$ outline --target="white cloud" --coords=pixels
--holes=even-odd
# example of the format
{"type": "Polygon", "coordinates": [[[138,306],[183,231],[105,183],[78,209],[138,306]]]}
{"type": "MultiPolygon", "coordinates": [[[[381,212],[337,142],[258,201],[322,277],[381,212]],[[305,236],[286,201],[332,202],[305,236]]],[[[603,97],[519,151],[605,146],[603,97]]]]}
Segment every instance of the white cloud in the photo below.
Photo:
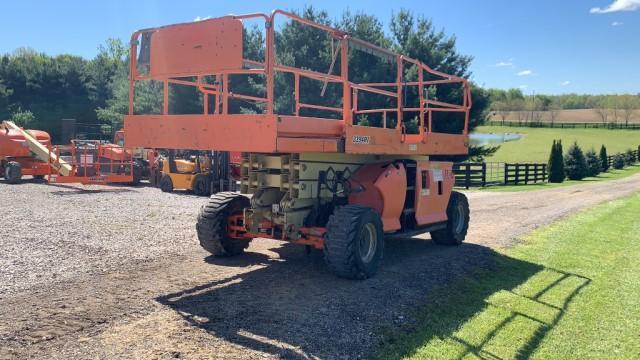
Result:
{"type": "Polygon", "coordinates": [[[611,23],[611,26],[615,27],[620,26],[621,26],[625,23],[621,22],[615,21],[611,23]]]}
{"type": "Polygon", "coordinates": [[[562,86],[567,86],[571,84],[571,81],[564,81],[559,84],[562,86]]]}
{"type": "Polygon", "coordinates": [[[211,19],[211,16],[202,17],[198,16],[193,20],[195,22],[211,19]]]}
{"type": "Polygon", "coordinates": [[[533,71],[531,70],[525,70],[518,72],[517,75],[520,76],[528,76],[533,74],[533,71]]]}
{"type": "Polygon", "coordinates": [[[526,90],[528,87],[528,85],[520,85],[518,88],[522,90],[526,90]]]}
{"type": "Polygon", "coordinates": [[[501,61],[497,63],[496,62],[495,67],[513,67],[514,65],[512,61],[501,61]]]}
{"type": "Polygon", "coordinates": [[[596,14],[600,14],[616,12],[625,11],[635,11],[640,9],[640,0],[614,0],[614,2],[606,7],[603,8],[597,7],[591,9],[589,13],[596,14]]]}

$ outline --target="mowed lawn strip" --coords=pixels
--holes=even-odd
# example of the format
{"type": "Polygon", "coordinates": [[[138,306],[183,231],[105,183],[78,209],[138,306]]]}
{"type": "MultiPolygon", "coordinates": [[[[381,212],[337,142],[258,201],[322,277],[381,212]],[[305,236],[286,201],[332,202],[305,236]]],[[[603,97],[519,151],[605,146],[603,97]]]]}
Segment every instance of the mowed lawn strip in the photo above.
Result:
{"type": "Polygon", "coordinates": [[[534,163],[547,163],[553,139],[561,139],[565,150],[576,140],[585,152],[593,147],[598,152],[601,146],[606,145],[609,155],[632,149],[636,150],[640,144],[640,131],[636,130],[581,129],[534,128],[522,127],[480,126],[474,132],[483,133],[518,133],[524,135],[522,139],[502,144],[499,150],[492,156],[485,160],[489,162],[534,163]]]}
{"type": "Polygon", "coordinates": [[[419,312],[416,326],[386,331],[385,342],[375,356],[379,358],[443,359],[460,358],[474,358],[603,359],[634,359],[640,354],[640,193],[632,197],[603,204],[536,231],[527,236],[515,247],[494,252],[492,269],[477,270],[474,274],[431,292],[424,300],[425,306],[419,312]]]}

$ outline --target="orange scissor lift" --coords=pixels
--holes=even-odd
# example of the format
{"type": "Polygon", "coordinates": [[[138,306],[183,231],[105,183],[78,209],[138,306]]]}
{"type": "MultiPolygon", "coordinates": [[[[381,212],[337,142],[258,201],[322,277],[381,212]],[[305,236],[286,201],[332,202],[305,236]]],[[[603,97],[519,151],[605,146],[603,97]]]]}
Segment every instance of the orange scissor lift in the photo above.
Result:
{"type": "Polygon", "coordinates": [[[371,277],[382,263],[385,236],[410,236],[429,232],[436,244],[459,245],[466,236],[469,218],[468,202],[464,195],[453,191],[454,179],[451,162],[430,161],[432,155],[462,155],[468,153],[468,122],[472,99],[466,79],[435,71],[423,63],[355,38],[342,31],[310,21],[288,12],[277,10],[270,14],[247,14],[141,30],[132,35],[131,47],[129,115],[125,117],[126,142],[133,147],[235,151],[242,152],[241,193],[217,193],[202,207],[197,220],[197,233],[201,246],[218,257],[241,254],[256,237],[278,239],[323,250],[329,268],[338,276],[359,279],[371,277]],[[334,45],[331,67],[327,73],[284,65],[277,60],[275,21],[280,18],[325,34],[334,45]],[[390,82],[357,82],[350,70],[349,55],[360,51],[391,64],[394,80],[390,82]],[[164,91],[163,114],[134,114],[136,81],[161,81],[164,91]],[[194,87],[201,93],[203,106],[201,114],[174,114],[169,111],[169,88],[176,85],[194,87]],[[264,59],[243,59],[243,25],[250,19],[265,21],[264,59]],[[301,94],[302,81],[321,83],[324,90],[332,85],[341,96],[337,106],[320,105],[322,94],[301,94]],[[281,95],[275,90],[277,77],[292,77],[293,110],[287,113],[275,109],[281,95]],[[261,78],[264,85],[264,96],[241,94],[233,90],[233,80],[243,76],[261,78]],[[245,114],[231,110],[230,102],[237,100],[260,104],[261,113],[245,114]],[[442,101],[428,95],[437,92],[439,86],[454,90],[460,96],[456,103],[442,101]],[[363,116],[377,116],[380,124],[375,127],[361,120],[363,116]],[[409,134],[405,120],[412,116],[418,129],[409,134]],[[438,131],[446,121],[456,122],[455,131],[438,131]],[[404,100],[410,90],[418,101],[408,106],[404,100]],[[376,97],[382,105],[374,108],[366,97],[376,97]],[[413,80],[407,77],[409,68],[414,73],[413,80]]]}
{"type": "Polygon", "coordinates": [[[140,182],[142,170],[131,156],[131,150],[123,148],[119,145],[97,140],[72,140],[70,145],[55,145],[49,148],[49,154],[48,159],[50,171],[47,178],[49,183],[77,183],[85,185],[127,184],[136,185],[140,182]]]}

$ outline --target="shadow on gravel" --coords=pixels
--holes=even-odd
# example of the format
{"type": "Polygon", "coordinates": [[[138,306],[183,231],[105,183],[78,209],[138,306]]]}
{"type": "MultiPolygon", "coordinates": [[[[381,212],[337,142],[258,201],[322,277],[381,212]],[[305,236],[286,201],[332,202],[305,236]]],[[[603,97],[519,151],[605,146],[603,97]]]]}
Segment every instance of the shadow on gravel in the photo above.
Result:
{"type": "Polygon", "coordinates": [[[9,184],[3,177],[1,178],[0,179],[0,184],[3,184],[11,186],[18,186],[32,184],[47,184],[45,180],[41,179],[31,178],[24,178],[19,182],[15,184],[9,184]]]}
{"type": "MultiPolygon", "coordinates": [[[[458,280],[477,277],[508,269],[514,271],[476,292],[454,294],[453,298],[465,303],[443,323],[432,327],[427,325],[427,338],[449,338],[454,336],[454,332],[487,306],[487,297],[501,291],[511,291],[545,269],[538,265],[507,257],[483,246],[468,244],[453,248],[436,246],[431,241],[407,239],[387,240],[384,265],[376,277],[365,281],[353,281],[336,278],[325,269],[321,252],[305,253],[304,248],[289,244],[271,250],[280,254],[280,259],[271,259],[260,254],[248,253],[244,256],[231,259],[219,259],[207,258],[207,262],[220,266],[246,266],[254,264],[266,264],[264,268],[159,297],[155,300],[179,312],[192,326],[204,329],[216,337],[241,346],[285,358],[304,359],[312,357],[329,358],[353,358],[365,356],[381,346],[388,346],[389,332],[404,334],[426,326],[420,320],[425,307],[431,304],[441,304],[441,289],[458,280]]],[[[554,324],[543,326],[521,350],[531,353],[554,324]]],[[[465,352],[479,354],[482,347],[469,343],[465,352]]],[[[444,305],[449,310],[457,306],[456,301],[444,305]]],[[[494,334],[509,323],[497,324],[494,334]]],[[[402,352],[411,354],[412,348],[402,352]]]]}
{"type": "Polygon", "coordinates": [[[229,267],[245,267],[253,265],[264,265],[269,264],[271,260],[268,255],[260,253],[251,252],[247,252],[242,256],[237,257],[219,258],[212,255],[205,258],[204,261],[208,264],[229,267]]]}
{"type": "Polygon", "coordinates": [[[49,186],[66,189],[71,191],[66,191],[62,190],[49,192],[55,196],[66,196],[86,194],[114,193],[117,194],[122,193],[126,193],[135,192],[135,188],[122,188],[118,187],[103,189],[94,189],[80,188],[76,186],[71,185],[55,184],[49,184],[49,186]]]}

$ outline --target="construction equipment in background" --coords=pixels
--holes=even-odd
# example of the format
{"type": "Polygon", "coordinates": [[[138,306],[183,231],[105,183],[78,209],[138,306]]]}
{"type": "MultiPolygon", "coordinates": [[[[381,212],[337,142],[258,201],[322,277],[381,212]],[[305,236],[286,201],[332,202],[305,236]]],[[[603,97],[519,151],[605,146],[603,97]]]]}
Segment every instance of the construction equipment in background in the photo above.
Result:
{"type": "Polygon", "coordinates": [[[436,244],[459,245],[465,240],[469,222],[469,207],[466,195],[452,191],[454,180],[451,162],[431,160],[429,156],[468,155],[468,127],[472,96],[466,79],[433,70],[424,63],[355,38],[347,33],[280,10],[269,14],[230,15],[220,18],[135,31],[131,38],[129,115],[125,116],[126,144],[135,147],[229,151],[242,151],[241,193],[224,192],[213,195],[201,209],[196,222],[197,235],[202,247],[217,257],[242,254],[254,238],[272,238],[322,250],[330,270],[342,278],[363,279],[374,275],[382,263],[385,237],[408,237],[429,232],[436,244]],[[275,20],[283,17],[326,42],[332,60],[327,69],[303,69],[278,63],[275,20]],[[134,114],[135,82],[156,81],[164,85],[163,114],[134,114]],[[169,112],[169,91],[172,86],[191,86],[200,92],[202,107],[201,114],[169,112]],[[243,59],[244,21],[251,19],[265,23],[264,59],[243,59]],[[355,81],[365,76],[349,66],[352,53],[372,57],[369,63],[388,70],[367,69],[366,81],[355,81]],[[246,94],[233,88],[244,77],[263,87],[261,92],[246,94]],[[232,101],[259,104],[251,114],[230,106],[232,101]],[[290,79],[290,88],[275,88],[287,84],[276,81],[276,75],[290,79]],[[292,112],[274,105],[292,101],[292,112]],[[326,88],[333,96],[324,96],[326,88]]]}
{"type": "Polygon", "coordinates": [[[7,183],[15,184],[21,181],[23,175],[30,175],[38,179],[46,179],[51,183],[68,183],[97,184],[120,183],[137,184],[140,180],[140,171],[127,153],[127,150],[119,146],[103,141],[79,140],[72,140],[70,145],[52,145],[49,134],[43,131],[35,130],[25,130],[10,121],[3,121],[0,125],[0,167],[7,183]]]}
{"type": "Polygon", "coordinates": [[[128,154],[136,164],[136,167],[140,172],[139,176],[141,180],[149,180],[154,186],[154,178],[151,177],[154,172],[154,167],[156,164],[158,153],[156,150],[143,148],[129,148],[125,146],[125,137],[124,130],[122,129],[115,132],[113,138],[113,143],[124,149],[128,149],[128,154]]]}
{"type": "MultiPolygon", "coordinates": [[[[238,178],[234,178],[230,169],[232,169],[229,153],[223,152],[185,151],[168,150],[166,156],[160,157],[158,169],[160,173],[160,179],[158,185],[163,192],[171,192],[175,190],[181,190],[192,191],[195,195],[202,196],[209,196],[214,193],[222,191],[236,191],[235,183],[238,178]]],[[[236,169],[239,165],[240,156],[237,152],[234,157],[236,162],[236,169]]]]}
{"type": "Polygon", "coordinates": [[[48,133],[38,130],[24,130],[10,121],[3,121],[0,125],[0,164],[1,176],[4,176],[6,182],[12,184],[19,183],[24,175],[28,176],[32,176],[37,179],[43,179],[51,173],[50,161],[51,155],[57,167],[54,170],[65,176],[69,176],[73,170],[70,164],[50,153],[51,145],[51,139],[48,133]]]}
{"type": "Polygon", "coordinates": [[[67,175],[57,172],[51,172],[47,178],[49,183],[69,183],[92,184],[118,184],[139,185],[141,178],[142,168],[131,157],[128,150],[112,143],[98,140],[72,140],[70,145],[55,145],[51,147],[51,155],[48,160],[52,169],[59,168],[58,161],[64,161],[72,166],[72,172],[67,175]]]}

